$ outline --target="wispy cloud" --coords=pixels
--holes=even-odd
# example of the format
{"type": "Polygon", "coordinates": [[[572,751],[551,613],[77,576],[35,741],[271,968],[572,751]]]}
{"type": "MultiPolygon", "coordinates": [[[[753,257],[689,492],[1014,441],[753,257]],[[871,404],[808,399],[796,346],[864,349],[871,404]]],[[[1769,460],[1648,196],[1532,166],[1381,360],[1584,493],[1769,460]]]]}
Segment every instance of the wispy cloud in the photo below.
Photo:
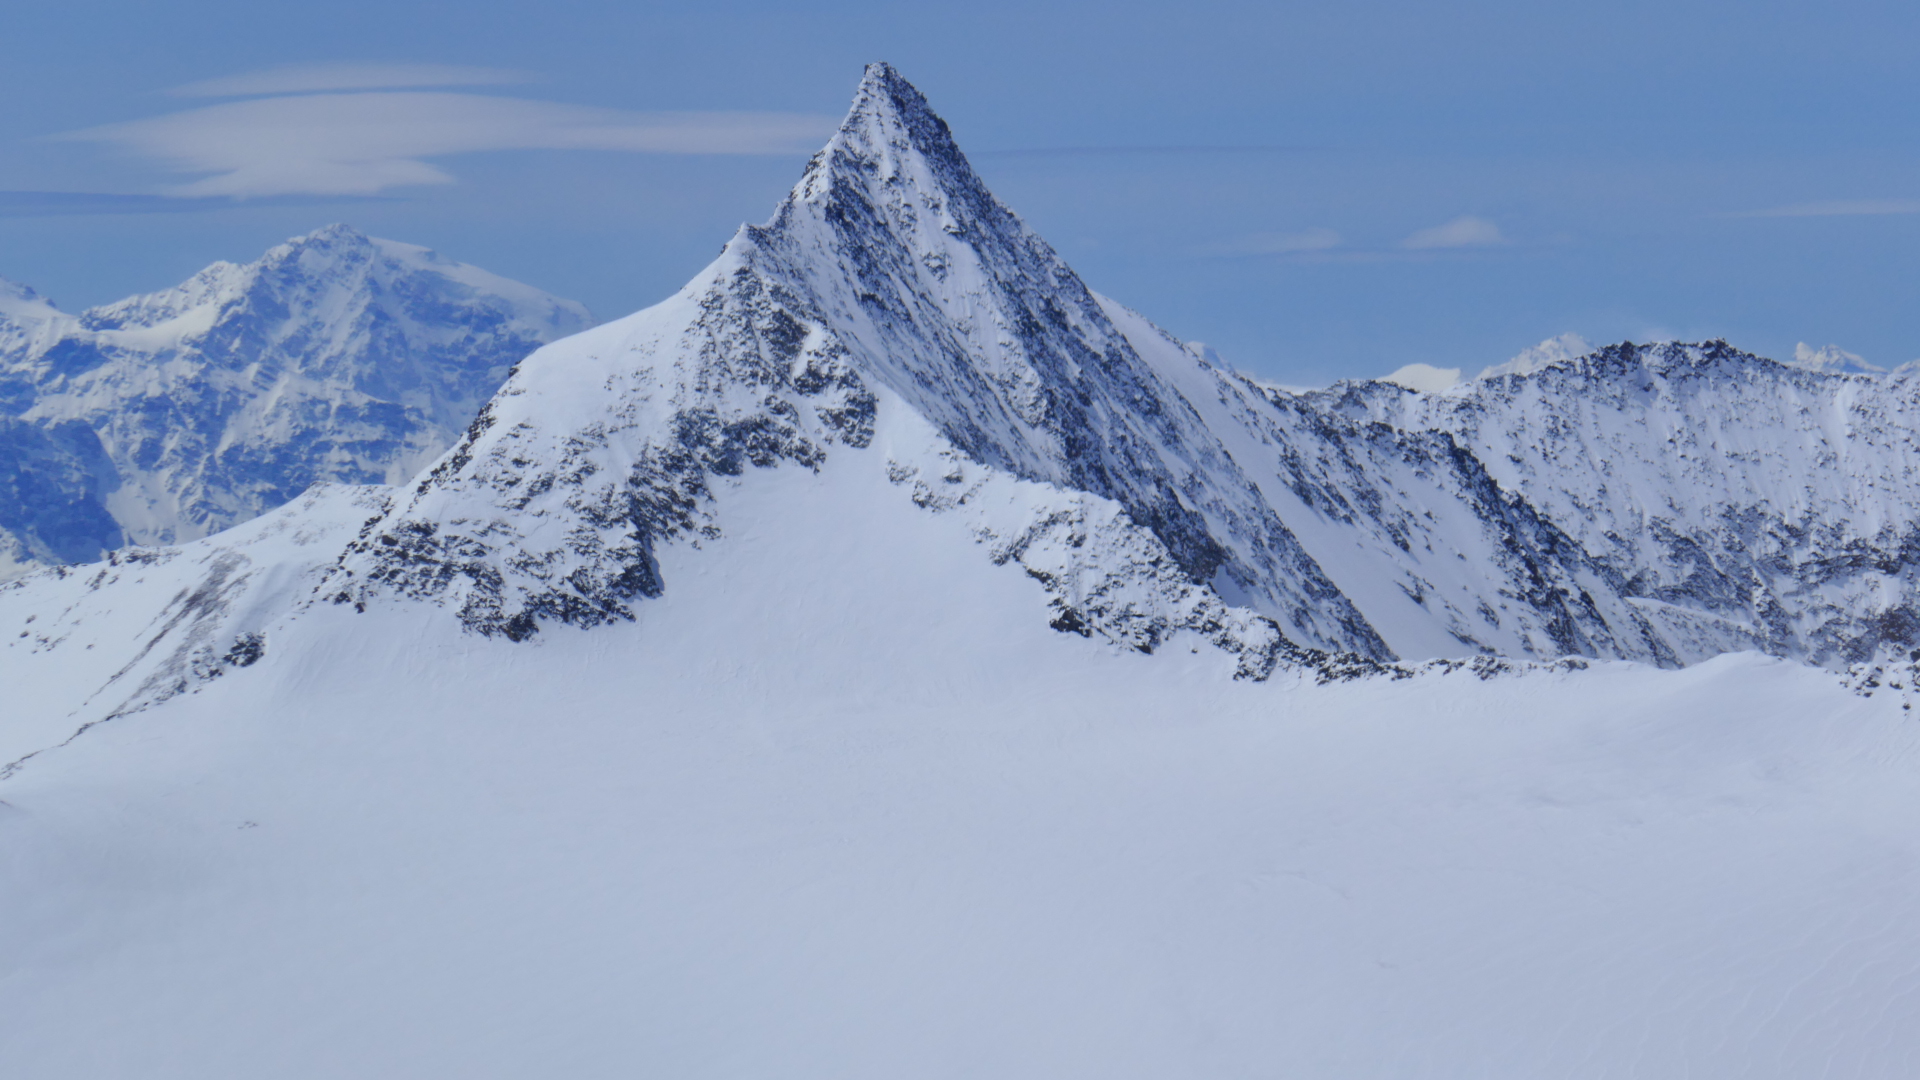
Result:
{"type": "Polygon", "coordinates": [[[231,97],[362,90],[463,86],[509,85],[533,81],[528,73],[504,69],[434,64],[392,64],[340,63],[291,66],[198,81],[168,90],[169,95],[183,97],[231,97]]]}
{"type": "Polygon", "coordinates": [[[1507,241],[1495,223],[1479,217],[1462,216],[1444,224],[1414,232],[1403,241],[1402,247],[1412,250],[1427,250],[1483,247],[1503,244],[1507,241]]]}
{"type": "Polygon", "coordinates": [[[157,161],[177,173],[204,175],[169,192],[176,196],[367,195],[395,186],[450,183],[453,176],[424,159],[477,151],[567,149],[684,154],[778,154],[811,152],[836,128],[837,118],[810,114],[723,112],[642,113],[521,99],[443,92],[322,93],[234,102],[70,133],[60,138],[108,144],[157,161]]]}
{"type": "Polygon", "coordinates": [[[1920,213],[1920,200],[1908,199],[1880,199],[1876,200],[1840,200],[1797,204],[1726,215],[1732,217],[1763,218],[1895,215],[1920,213]]]}
{"type": "Polygon", "coordinates": [[[1341,245],[1343,241],[1341,234],[1329,228],[1318,227],[1296,232],[1263,232],[1248,234],[1233,240],[1204,247],[1200,253],[1211,255],[1258,255],[1295,254],[1327,251],[1341,245]]]}
{"type": "MultiPolygon", "coordinates": [[[[142,214],[174,214],[227,210],[237,205],[230,197],[174,197],[150,194],[85,192],[10,191],[0,191],[0,218],[142,214]]],[[[299,206],[333,204],[346,197],[361,201],[370,197],[293,195],[289,196],[272,196],[250,201],[249,206],[299,206]]],[[[376,197],[371,201],[387,201],[390,197],[376,197]]]]}

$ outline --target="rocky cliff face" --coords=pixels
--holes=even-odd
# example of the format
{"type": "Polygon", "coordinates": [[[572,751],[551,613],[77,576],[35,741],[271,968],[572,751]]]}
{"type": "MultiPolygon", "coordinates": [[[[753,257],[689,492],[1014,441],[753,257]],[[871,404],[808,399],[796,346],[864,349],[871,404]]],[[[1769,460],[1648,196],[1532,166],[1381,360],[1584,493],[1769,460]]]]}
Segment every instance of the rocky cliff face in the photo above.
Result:
{"type": "Polygon", "coordinates": [[[250,265],[216,264],[179,287],[68,315],[16,285],[0,296],[0,409],[9,419],[0,465],[38,487],[23,511],[0,501],[0,543],[13,563],[88,561],[122,543],[169,544],[207,535],[285,503],[314,482],[400,483],[447,448],[516,362],[541,344],[588,326],[585,309],[414,246],[366,237],[342,225],[284,243],[250,265]],[[58,469],[50,464],[56,443],[69,456],[58,469]]]}

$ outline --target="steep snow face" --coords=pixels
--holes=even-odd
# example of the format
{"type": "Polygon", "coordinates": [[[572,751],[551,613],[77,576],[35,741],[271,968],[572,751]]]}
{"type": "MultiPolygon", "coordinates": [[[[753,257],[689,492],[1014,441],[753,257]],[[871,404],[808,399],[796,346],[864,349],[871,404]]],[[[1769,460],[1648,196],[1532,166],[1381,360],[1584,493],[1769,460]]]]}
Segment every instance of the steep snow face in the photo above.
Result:
{"type": "Polygon", "coordinates": [[[932,425],[939,447],[894,448],[893,475],[960,495],[975,474],[1032,482],[1028,528],[1080,520],[1085,499],[1117,505],[1130,557],[1101,563],[1082,538],[1068,542],[1075,570],[1028,568],[1055,591],[1057,625],[1151,648],[1181,627],[1228,635],[1256,672],[1272,667],[1271,631],[1231,632],[1247,615],[1219,615],[1217,602],[1160,608],[1143,598],[1208,586],[1274,624],[1295,645],[1391,655],[1385,644],[1307,555],[1177,390],[1141,358],[1070,269],[984,188],[918,93],[886,65],[870,67],[847,120],[767,226],[743,228],[719,259],[669,302],[535,353],[391,519],[371,528],[342,567],[337,601],[363,604],[373,589],[443,597],[478,631],[525,638],[545,619],[582,624],[633,617],[633,601],[661,593],[654,549],[667,540],[717,535],[724,525],[712,511],[713,478],[736,476],[748,465],[818,467],[828,453],[868,448],[881,412],[898,408],[932,425]],[[1114,606],[1094,600],[1118,591],[1141,598],[1114,606]]]}
{"type": "Polygon", "coordinates": [[[782,291],[807,300],[809,321],[826,328],[857,370],[890,389],[972,458],[1021,476],[1114,499],[1160,539],[1187,574],[1274,618],[1300,644],[1386,655],[1384,644],[1297,543],[1175,386],[1141,357],[1073,271],[984,186],[924,98],[891,68],[875,64],[857,92],[848,119],[765,228],[742,230],[743,258],[782,291]]]}
{"type": "Polygon", "coordinates": [[[1774,363],[1715,342],[1703,345],[1615,346],[1527,374],[1497,377],[1448,395],[1417,395],[1377,384],[1350,384],[1316,397],[1318,407],[1408,431],[1445,431],[1473,453],[1496,482],[1570,537],[1685,661],[1745,647],[1837,665],[1920,646],[1920,615],[1914,604],[1920,538],[1920,460],[1914,456],[1920,409],[1908,380],[1824,373],[1774,363]]]}
{"type": "Polygon", "coordinates": [[[218,263],[176,288],[67,316],[22,289],[0,295],[0,408],[16,420],[19,446],[0,450],[18,459],[45,460],[34,445],[77,423],[94,432],[110,469],[65,467],[89,480],[62,486],[60,501],[95,508],[78,524],[8,515],[0,500],[0,536],[15,562],[84,562],[121,541],[93,520],[106,511],[131,543],[170,543],[206,535],[285,503],[314,482],[399,483],[448,447],[517,361],[539,345],[586,327],[586,310],[418,247],[369,238],[342,225],[284,243],[249,265],[218,263]]]}

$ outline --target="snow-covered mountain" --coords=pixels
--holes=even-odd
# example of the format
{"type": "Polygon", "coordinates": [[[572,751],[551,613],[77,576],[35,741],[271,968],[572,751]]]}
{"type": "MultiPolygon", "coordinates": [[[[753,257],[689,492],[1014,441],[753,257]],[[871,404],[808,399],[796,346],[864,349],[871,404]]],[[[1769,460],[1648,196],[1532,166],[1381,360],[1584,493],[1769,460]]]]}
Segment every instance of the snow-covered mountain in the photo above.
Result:
{"type": "Polygon", "coordinates": [[[816,468],[828,455],[870,448],[879,411],[898,412],[933,429],[915,444],[885,447],[893,481],[928,510],[963,509],[999,560],[1015,559],[1050,590],[1057,624],[1151,649],[1179,627],[1204,627],[1264,674],[1282,637],[1299,645],[1387,656],[1388,650],[1287,531],[1166,375],[1147,364],[1069,267],[987,191],[919,94],[890,70],[878,68],[862,87],[847,121],[766,226],[742,228],[715,263],[670,301],[536,352],[483,411],[468,436],[355,545],[336,578],[334,599],[362,605],[384,595],[433,596],[457,608],[469,628],[523,639],[548,620],[583,625],[633,617],[633,603],[663,590],[654,562],[658,545],[723,529],[710,496],[716,482],[752,467],[816,468]],[[1257,613],[1228,613],[1208,588],[1257,613]]]}
{"type": "Polygon", "coordinates": [[[12,476],[23,509],[0,492],[0,565],[89,561],[124,543],[166,544],[208,535],[285,503],[314,482],[399,483],[440,454],[466,426],[516,362],[539,345],[590,325],[584,308],[415,246],[374,239],[338,224],[280,245],[250,265],[216,263],[179,287],[68,315],[21,286],[0,282],[0,481],[12,476]]]}
{"type": "Polygon", "coordinates": [[[66,318],[22,291],[7,302],[36,395],[22,416],[43,426],[18,438],[15,507],[34,506],[75,552],[113,528],[84,498],[34,500],[35,490],[102,491],[119,519],[249,517],[319,478],[392,484],[446,432],[466,434],[350,542],[316,595],[351,606],[427,600],[453,610],[466,630],[527,641],[545,625],[628,621],[668,587],[657,566],[661,546],[723,535],[727,487],[751,469],[817,470],[832,455],[883,456],[889,481],[925,512],[963,517],[992,562],[1017,564],[1046,591],[1053,626],[1151,652],[1183,630],[1199,630],[1260,678],[1285,658],[1337,652],[1371,662],[1469,656],[1622,658],[1675,666],[1747,647],[1834,666],[1900,656],[1920,642],[1909,554],[1920,543],[1908,448],[1919,421],[1903,376],[1881,379],[1772,363],[1722,345],[1619,347],[1579,357],[1569,335],[1441,392],[1368,381],[1301,395],[1262,385],[1093,291],[985,187],[923,97],[889,68],[873,70],[845,122],[766,225],[742,228],[715,263],[669,301],[534,352],[468,423],[480,393],[521,348],[581,318],[567,305],[423,252],[334,228],[282,247],[254,267],[215,267],[183,288],[66,318]],[[189,357],[143,368],[113,349],[162,336],[189,357]]]}
{"type": "MultiPolygon", "coordinates": [[[[280,249],[277,264],[72,319],[20,289],[0,295],[0,344],[30,358],[0,512],[46,517],[30,528],[110,548],[105,508],[174,421],[118,428],[77,405],[133,384],[132,342],[171,326],[183,400],[237,432],[310,432],[317,459],[371,463],[219,533],[0,583],[0,1054],[11,1076],[1267,1076],[1898,1076],[1920,1055],[1914,1000],[1920,855],[1910,602],[1912,381],[1786,367],[1715,344],[1555,351],[1436,393],[1373,381],[1300,394],[1261,384],[1093,291],[985,187],[920,94],[889,66],[870,67],[844,125],[765,225],[741,229],[714,263],[665,303],[538,348],[481,406],[437,348],[493,311],[500,342],[560,333],[572,308],[449,270],[455,313],[423,300],[397,329],[385,304],[428,255],[330,230],[280,249]],[[407,439],[367,437],[328,459],[351,390],[460,438],[401,484],[407,439]],[[236,369],[329,405],[279,421],[273,394],[245,398],[236,369]]],[[[262,491],[218,472],[220,453],[163,494],[262,491]]]]}
{"type": "Polygon", "coordinates": [[[1712,341],[1702,345],[1615,346],[1527,374],[1494,377],[1438,394],[1411,394],[1380,383],[1347,384],[1312,397],[1315,407],[1402,431],[1442,432],[1480,463],[1507,500],[1546,521],[1563,537],[1561,565],[1582,567],[1597,580],[1589,595],[1618,597],[1629,605],[1662,659],[1690,663],[1721,652],[1752,649],[1839,666],[1920,647],[1920,608],[1915,608],[1916,564],[1920,555],[1920,463],[1913,446],[1920,424],[1920,382],[1785,366],[1712,341]]]}
{"type": "MultiPolygon", "coordinates": [[[[1440,393],[1369,381],[1302,395],[1265,386],[1087,288],[1047,244],[989,192],[921,95],[886,67],[864,81],[847,120],[766,225],[742,228],[715,263],[669,301],[534,352],[468,423],[475,393],[536,335],[558,333],[576,310],[423,252],[334,228],[276,250],[253,268],[217,267],[181,289],[66,318],[22,292],[8,302],[41,384],[27,416],[45,427],[19,439],[16,490],[101,490],[125,522],[132,492],[158,492],[193,508],[253,495],[229,517],[254,514],[313,477],[393,483],[436,434],[466,435],[359,531],[314,595],[352,607],[427,600],[453,611],[467,630],[524,642],[546,625],[629,621],[669,587],[657,568],[660,548],[725,534],[727,488],[752,469],[818,470],[833,455],[885,458],[887,480],[924,512],[963,518],[991,561],[1018,565],[1045,590],[1054,627],[1152,652],[1183,630],[1200,631],[1259,679],[1284,660],[1332,652],[1375,662],[1469,656],[1622,658],[1673,666],[1748,647],[1831,666],[1904,656],[1920,633],[1910,598],[1916,513],[1907,449],[1918,420],[1900,376],[1885,380],[1779,365],[1720,345],[1620,347],[1578,358],[1568,335],[1440,393]],[[61,373],[60,356],[211,319],[177,367],[182,407],[156,384],[145,410],[125,407],[130,361],[61,373]],[[236,374],[205,357],[241,358],[238,328],[298,308],[236,374]],[[279,371],[269,391],[244,400],[220,392],[224,379],[279,371]],[[454,290],[466,305],[413,303],[401,319],[377,301],[454,290]],[[300,483],[240,479],[269,452],[300,483]],[[357,433],[377,390],[391,426],[357,433]],[[199,473],[137,461],[167,452],[201,464],[199,473]],[[301,344],[301,368],[273,365],[281,341],[301,344]],[[190,406],[224,419],[181,424],[173,411],[190,406]],[[238,431],[211,452],[204,430],[238,431]],[[476,338],[491,314],[494,352],[476,338]]],[[[87,501],[13,496],[74,537],[104,536],[113,528],[87,501]]]]}
{"type": "Polygon", "coordinates": [[[669,302],[536,353],[487,408],[467,439],[356,544],[335,578],[334,599],[362,605],[382,595],[434,596],[457,608],[469,629],[524,638],[548,620],[583,625],[633,617],[633,603],[666,587],[651,565],[657,545],[723,527],[712,484],[751,465],[814,468],[828,455],[868,447],[876,410],[903,409],[938,434],[928,450],[894,449],[893,472],[929,508],[980,506],[975,477],[1039,483],[1019,514],[975,521],[997,558],[1017,557],[1050,591],[1057,624],[1150,650],[1181,626],[1211,626],[1257,673],[1288,647],[1405,660],[1476,654],[1615,657],[1675,665],[1746,647],[1837,666],[1907,651],[1915,641],[1906,540],[1920,516],[1905,451],[1920,418],[1903,397],[1906,385],[1793,369],[1718,346],[1611,350],[1577,362],[1566,337],[1453,392],[1422,395],[1382,381],[1301,396],[1260,387],[1087,288],[1048,246],[988,192],[918,92],[884,71],[864,84],[849,119],[766,226],[743,228],[715,264],[669,302]],[[1087,531],[1090,497],[1118,533],[1087,531]],[[1052,543],[1065,553],[1044,566],[1025,557],[1052,543]]]}

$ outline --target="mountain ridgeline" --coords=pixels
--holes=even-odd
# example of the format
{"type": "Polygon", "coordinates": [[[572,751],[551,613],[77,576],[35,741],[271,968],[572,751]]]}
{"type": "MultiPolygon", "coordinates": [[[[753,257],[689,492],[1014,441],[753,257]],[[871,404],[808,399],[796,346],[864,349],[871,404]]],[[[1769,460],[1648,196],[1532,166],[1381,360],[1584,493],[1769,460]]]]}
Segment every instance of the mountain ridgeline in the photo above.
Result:
{"type": "Polygon", "coordinates": [[[132,538],[182,541],[264,511],[317,479],[399,485],[346,500],[373,514],[314,564],[287,617],[308,605],[437,604],[475,633],[526,642],[548,628],[644,619],[647,602],[672,588],[660,554],[728,537],[730,510],[760,485],[844,467],[966,531],[987,558],[1029,578],[1053,627],[1151,653],[1186,635],[1230,652],[1243,678],[1337,655],[1358,669],[1439,657],[1616,657],[1672,667],[1747,648],[1829,666],[1900,657],[1920,646],[1914,575],[1920,532],[1913,438],[1920,425],[1920,377],[1807,370],[1710,344],[1623,345],[1426,394],[1378,380],[1295,394],[1238,374],[1088,286],[986,187],[920,93],[888,65],[869,67],[845,122],[765,225],[742,227],[714,263],[662,304],[587,331],[578,308],[410,249],[334,228],[277,249],[254,267],[217,267],[180,289],[72,317],[36,312],[25,292],[0,307],[0,484],[0,522],[40,561],[78,561],[132,538]]]}

